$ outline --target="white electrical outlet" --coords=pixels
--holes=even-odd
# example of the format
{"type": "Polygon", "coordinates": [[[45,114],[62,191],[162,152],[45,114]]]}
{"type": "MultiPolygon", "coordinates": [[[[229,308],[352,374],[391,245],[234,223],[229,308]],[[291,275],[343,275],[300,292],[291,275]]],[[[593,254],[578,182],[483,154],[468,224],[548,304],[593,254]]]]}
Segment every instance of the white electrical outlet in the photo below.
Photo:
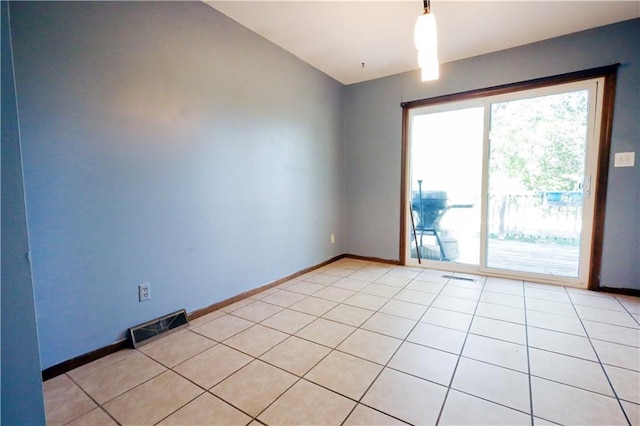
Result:
{"type": "Polygon", "coordinates": [[[635,152],[619,152],[614,154],[614,167],[633,167],[635,162],[635,152]]]}
{"type": "Polygon", "coordinates": [[[140,302],[146,301],[151,299],[150,288],[150,283],[147,283],[143,284],[138,285],[139,301],[140,302]]]}
{"type": "Polygon", "coordinates": [[[335,243],[335,234],[331,234],[330,241],[331,239],[331,243],[335,243]]]}

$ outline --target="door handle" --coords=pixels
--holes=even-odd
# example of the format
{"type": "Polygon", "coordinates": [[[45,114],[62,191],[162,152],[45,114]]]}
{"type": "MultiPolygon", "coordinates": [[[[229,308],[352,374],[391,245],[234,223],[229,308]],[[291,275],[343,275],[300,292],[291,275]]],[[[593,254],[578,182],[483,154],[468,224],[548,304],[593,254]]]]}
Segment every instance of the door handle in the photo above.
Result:
{"type": "Polygon", "coordinates": [[[590,197],[591,193],[591,177],[590,175],[584,177],[582,184],[580,184],[580,189],[582,189],[583,195],[585,197],[590,197]]]}

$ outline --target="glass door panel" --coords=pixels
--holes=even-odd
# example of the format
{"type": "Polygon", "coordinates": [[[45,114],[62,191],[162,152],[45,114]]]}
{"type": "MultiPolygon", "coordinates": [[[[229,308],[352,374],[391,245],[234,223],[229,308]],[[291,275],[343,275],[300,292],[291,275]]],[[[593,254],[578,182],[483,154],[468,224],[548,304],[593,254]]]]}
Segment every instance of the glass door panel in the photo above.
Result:
{"type": "Polygon", "coordinates": [[[489,108],[490,120],[490,135],[488,151],[488,184],[486,202],[486,267],[519,272],[561,277],[578,278],[580,274],[584,203],[583,191],[586,180],[589,116],[589,90],[579,90],[522,99],[491,103],[489,108]]]}
{"type": "Polygon", "coordinates": [[[448,111],[419,110],[412,116],[411,127],[410,198],[409,251],[411,260],[422,262],[439,261],[479,265],[481,218],[480,213],[484,116],[484,107],[460,107],[448,111]]]}

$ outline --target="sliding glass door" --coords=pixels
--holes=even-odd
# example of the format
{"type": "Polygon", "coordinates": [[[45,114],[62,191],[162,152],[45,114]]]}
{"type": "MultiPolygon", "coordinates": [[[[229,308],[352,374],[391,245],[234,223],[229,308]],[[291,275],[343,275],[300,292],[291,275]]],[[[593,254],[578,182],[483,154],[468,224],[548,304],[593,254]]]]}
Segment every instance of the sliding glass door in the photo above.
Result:
{"type": "Polygon", "coordinates": [[[579,82],[502,94],[458,102],[445,102],[410,110],[408,131],[407,210],[406,262],[439,269],[482,273],[572,285],[584,285],[588,279],[592,237],[594,201],[593,192],[598,155],[599,111],[602,95],[602,80],[595,79],[579,82]]]}

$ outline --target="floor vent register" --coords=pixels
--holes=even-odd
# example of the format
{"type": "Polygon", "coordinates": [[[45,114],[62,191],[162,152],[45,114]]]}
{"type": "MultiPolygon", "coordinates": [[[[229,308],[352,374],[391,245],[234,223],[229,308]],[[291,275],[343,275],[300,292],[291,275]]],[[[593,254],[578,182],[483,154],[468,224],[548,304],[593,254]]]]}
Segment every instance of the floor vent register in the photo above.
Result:
{"type": "Polygon", "coordinates": [[[152,320],[128,329],[134,348],[137,348],[153,341],[165,335],[179,330],[188,326],[189,324],[186,311],[183,309],[152,320]]]}

